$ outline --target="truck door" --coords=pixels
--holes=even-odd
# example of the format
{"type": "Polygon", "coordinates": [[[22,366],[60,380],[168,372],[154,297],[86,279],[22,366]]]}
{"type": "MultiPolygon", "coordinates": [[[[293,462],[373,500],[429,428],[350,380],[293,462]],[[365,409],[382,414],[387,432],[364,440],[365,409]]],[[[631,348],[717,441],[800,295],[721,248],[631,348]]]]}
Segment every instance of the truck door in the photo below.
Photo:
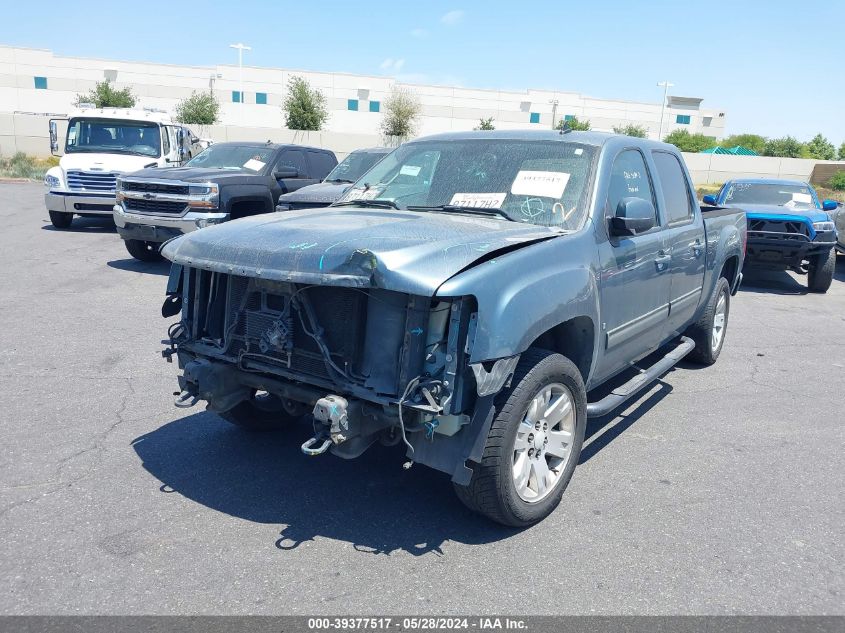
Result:
{"type": "MultiPolygon", "coordinates": [[[[654,227],[646,232],[631,236],[611,236],[599,246],[602,343],[605,347],[602,367],[598,368],[599,378],[614,374],[632,362],[646,355],[662,343],[664,329],[669,310],[670,258],[658,214],[655,210],[654,227]]],[[[647,201],[656,209],[654,187],[643,155],[638,149],[625,149],[617,155],[612,166],[605,210],[604,224],[607,228],[622,198],[638,197],[647,201]]]]}
{"type": "Polygon", "coordinates": [[[666,245],[671,257],[670,309],[666,332],[667,336],[682,331],[692,318],[701,298],[706,247],[703,220],[685,172],[677,156],[670,152],[653,150],[652,157],[655,165],[658,205],[666,223],[665,231],[666,245]]]}
{"type": "Polygon", "coordinates": [[[298,149],[284,149],[278,156],[274,170],[278,169],[287,168],[295,170],[297,176],[277,179],[279,186],[279,190],[274,193],[274,204],[277,200],[279,195],[293,191],[305,186],[319,181],[311,177],[304,152],[298,149]]]}

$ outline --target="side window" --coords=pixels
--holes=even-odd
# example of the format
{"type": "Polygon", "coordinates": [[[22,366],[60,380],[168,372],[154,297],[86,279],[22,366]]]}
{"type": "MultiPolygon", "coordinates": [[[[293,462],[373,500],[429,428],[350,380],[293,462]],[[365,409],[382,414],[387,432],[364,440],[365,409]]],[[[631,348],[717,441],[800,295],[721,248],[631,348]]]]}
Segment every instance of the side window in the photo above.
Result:
{"type": "Polygon", "coordinates": [[[303,152],[299,150],[284,150],[279,156],[276,163],[276,168],[289,167],[298,171],[298,177],[303,178],[308,177],[308,170],[303,152]]]}
{"type": "Polygon", "coordinates": [[[653,155],[658,177],[662,191],[662,202],[668,224],[685,222],[692,218],[694,211],[686,178],[677,157],[671,153],[655,151],[653,155]]]}
{"type": "MultiPolygon", "coordinates": [[[[654,206],[654,197],[650,180],[643,156],[638,150],[625,150],[616,157],[612,168],[607,200],[607,211],[610,216],[614,216],[618,205],[623,198],[636,197],[651,202],[654,206]]],[[[655,224],[659,223],[655,217],[655,224]]]]}
{"type": "Polygon", "coordinates": [[[330,154],[326,152],[319,152],[308,150],[308,157],[311,167],[310,177],[317,179],[323,180],[337,164],[330,154]]]}
{"type": "Polygon", "coordinates": [[[170,151],[170,141],[169,128],[165,127],[161,127],[160,130],[162,136],[162,140],[163,156],[169,155],[170,151]]]}

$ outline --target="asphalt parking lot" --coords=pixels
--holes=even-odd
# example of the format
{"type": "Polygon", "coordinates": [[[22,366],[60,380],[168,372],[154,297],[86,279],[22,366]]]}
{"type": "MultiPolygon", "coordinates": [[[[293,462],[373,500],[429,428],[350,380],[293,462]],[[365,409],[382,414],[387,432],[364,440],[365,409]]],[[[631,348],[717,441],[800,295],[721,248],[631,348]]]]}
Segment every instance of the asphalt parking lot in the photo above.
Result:
{"type": "Polygon", "coordinates": [[[581,463],[559,509],[543,523],[523,531],[502,528],[470,514],[454,497],[447,477],[422,467],[403,472],[401,450],[378,447],[356,461],[304,457],[299,450],[307,428],[285,435],[249,435],[201,409],[173,408],[176,370],[158,355],[168,322],[159,316],[168,266],[134,262],[107,221],[76,219],[70,231],[55,231],[48,222],[40,185],[0,183],[0,373],[0,614],[434,614],[457,613],[575,614],[845,614],[845,388],[845,259],[840,258],[835,283],[827,295],[805,295],[805,278],[782,273],[751,277],[733,302],[725,350],[713,368],[679,367],[620,414],[591,423],[581,463]]]}

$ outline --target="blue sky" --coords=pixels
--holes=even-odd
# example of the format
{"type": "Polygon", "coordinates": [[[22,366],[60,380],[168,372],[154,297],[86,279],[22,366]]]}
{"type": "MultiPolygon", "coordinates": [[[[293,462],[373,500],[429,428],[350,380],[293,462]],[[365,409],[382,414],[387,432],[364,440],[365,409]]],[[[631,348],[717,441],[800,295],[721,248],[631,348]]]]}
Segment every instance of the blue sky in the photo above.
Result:
{"type": "Polygon", "coordinates": [[[0,43],[51,49],[58,54],[199,65],[235,62],[237,53],[227,46],[240,40],[254,48],[244,56],[247,65],[399,76],[401,80],[503,89],[545,88],[581,92],[591,96],[659,102],[661,94],[656,82],[667,79],[674,83],[673,94],[704,97],[704,106],[726,110],[729,133],[753,132],[771,136],[790,134],[806,141],[820,131],[838,147],[845,139],[845,87],[841,39],[845,23],[845,2],[838,0],[769,1],[609,0],[488,2],[455,0],[418,2],[370,0],[359,2],[157,2],[72,2],[28,3],[0,0],[0,43]]]}

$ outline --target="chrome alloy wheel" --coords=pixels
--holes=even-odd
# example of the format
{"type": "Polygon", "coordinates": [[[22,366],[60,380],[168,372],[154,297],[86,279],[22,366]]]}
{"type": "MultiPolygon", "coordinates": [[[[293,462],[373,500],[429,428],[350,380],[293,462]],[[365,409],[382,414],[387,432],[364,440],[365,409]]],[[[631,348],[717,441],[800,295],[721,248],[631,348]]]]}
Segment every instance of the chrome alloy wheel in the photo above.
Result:
{"type": "Polygon", "coordinates": [[[575,431],[576,415],[572,393],[564,384],[553,383],[543,387],[530,402],[517,431],[514,443],[512,462],[512,474],[515,487],[520,498],[529,503],[539,502],[554,490],[569,460],[575,431]]]}
{"type": "Polygon", "coordinates": [[[719,348],[723,338],[726,324],[727,304],[727,299],[725,294],[721,293],[718,299],[713,319],[713,324],[711,340],[711,351],[716,352],[719,348]]]}

